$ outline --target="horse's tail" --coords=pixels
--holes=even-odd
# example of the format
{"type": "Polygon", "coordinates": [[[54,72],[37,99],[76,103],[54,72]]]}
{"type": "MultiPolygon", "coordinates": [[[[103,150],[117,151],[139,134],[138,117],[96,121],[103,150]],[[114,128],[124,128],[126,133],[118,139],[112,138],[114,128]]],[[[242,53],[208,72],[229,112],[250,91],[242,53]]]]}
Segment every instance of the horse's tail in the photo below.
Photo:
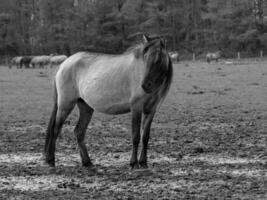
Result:
{"type": "Polygon", "coordinates": [[[47,151],[47,147],[50,141],[54,134],[55,125],[56,121],[56,117],[58,108],[57,100],[58,96],[57,93],[56,84],[55,81],[53,86],[54,88],[54,99],[53,108],[48,125],[46,135],[45,145],[44,152],[46,155],[47,151]]]}

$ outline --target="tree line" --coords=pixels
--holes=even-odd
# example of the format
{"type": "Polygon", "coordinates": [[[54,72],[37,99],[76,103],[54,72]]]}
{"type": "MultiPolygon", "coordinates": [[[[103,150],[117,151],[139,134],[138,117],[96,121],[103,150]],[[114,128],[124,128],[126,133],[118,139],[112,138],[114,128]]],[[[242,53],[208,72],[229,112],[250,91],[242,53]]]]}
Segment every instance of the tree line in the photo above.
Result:
{"type": "Polygon", "coordinates": [[[199,56],[209,51],[222,50],[226,57],[231,57],[238,51],[250,56],[256,56],[260,50],[267,53],[267,0],[111,0],[15,0],[1,1],[0,3],[0,56],[26,55],[61,54],[70,55],[80,50],[117,54],[122,52],[135,42],[139,40],[142,33],[160,35],[166,39],[169,50],[176,50],[184,56],[194,53],[199,56]]]}

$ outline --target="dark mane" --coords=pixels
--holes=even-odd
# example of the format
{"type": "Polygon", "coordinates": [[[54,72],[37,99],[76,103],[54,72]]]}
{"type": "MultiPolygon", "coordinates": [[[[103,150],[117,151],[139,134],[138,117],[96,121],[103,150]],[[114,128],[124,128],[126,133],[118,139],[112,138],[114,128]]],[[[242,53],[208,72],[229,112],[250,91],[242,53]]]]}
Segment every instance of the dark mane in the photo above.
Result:
{"type": "Polygon", "coordinates": [[[147,50],[158,42],[162,40],[162,38],[158,36],[157,36],[150,37],[151,41],[150,42],[145,44],[143,43],[141,43],[131,46],[127,49],[126,50],[123,54],[125,54],[134,53],[134,54],[136,58],[140,58],[140,56],[144,56],[144,55],[147,51],[147,50]]]}
{"type": "Polygon", "coordinates": [[[158,94],[160,97],[162,102],[164,100],[170,88],[172,80],[173,74],[173,68],[171,59],[164,45],[164,43],[163,39],[157,36],[153,37],[151,37],[149,42],[145,43],[140,43],[136,45],[129,47],[124,53],[124,54],[128,54],[133,53],[136,58],[143,58],[147,54],[152,54],[149,56],[153,57],[148,61],[151,62],[159,62],[158,64],[161,66],[165,66],[168,68],[163,73],[161,69],[157,72],[164,80],[160,88],[159,89],[158,94]]]}
{"type": "Polygon", "coordinates": [[[165,80],[161,91],[162,91],[162,100],[161,100],[162,102],[165,98],[170,88],[173,76],[173,66],[170,58],[168,54],[169,59],[168,68],[167,72],[165,76],[165,80]]]}
{"type": "Polygon", "coordinates": [[[173,68],[171,59],[166,49],[165,43],[162,38],[158,37],[154,37],[149,39],[151,40],[143,45],[141,54],[144,58],[144,56],[149,56],[149,57],[146,64],[151,65],[155,64],[159,67],[155,70],[156,71],[152,70],[152,73],[156,73],[152,76],[157,76],[163,81],[157,92],[162,102],[164,100],[170,88],[172,80],[173,74],[173,68]]]}

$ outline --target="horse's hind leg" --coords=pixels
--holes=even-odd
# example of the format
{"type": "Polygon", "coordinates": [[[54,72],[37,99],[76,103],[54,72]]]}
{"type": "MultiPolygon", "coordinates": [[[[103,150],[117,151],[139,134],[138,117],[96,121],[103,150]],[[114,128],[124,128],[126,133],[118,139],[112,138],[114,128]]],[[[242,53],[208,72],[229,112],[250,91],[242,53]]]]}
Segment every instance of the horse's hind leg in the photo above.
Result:
{"type": "Polygon", "coordinates": [[[45,147],[46,161],[50,166],[55,166],[55,154],[56,140],[61,130],[63,124],[67,117],[74,107],[75,106],[75,102],[69,102],[68,104],[66,103],[62,105],[58,106],[58,108],[53,108],[55,109],[52,114],[49,125],[48,129],[45,147]],[[54,117],[52,116],[55,115],[54,117]]]}
{"type": "Polygon", "coordinates": [[[77,103],[80,113],[79,119],[77,124],[74,130],[74,132],[76,136],[80,152],[80,154],[83,166],[89,167],[93,165],[88,155],[87,149],[85,144],[84,141],[86,130],[93,114],[94,110],[87,104],[81,99],[80,98],[77,102],[77,103]]]}

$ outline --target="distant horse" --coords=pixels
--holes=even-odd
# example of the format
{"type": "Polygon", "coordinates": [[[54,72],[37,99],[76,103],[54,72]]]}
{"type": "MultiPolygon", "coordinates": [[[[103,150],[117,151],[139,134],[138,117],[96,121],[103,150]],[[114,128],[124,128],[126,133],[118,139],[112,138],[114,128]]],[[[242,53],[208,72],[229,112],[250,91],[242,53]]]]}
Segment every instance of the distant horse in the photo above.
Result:
{"type": "Polygon", "coordinates": [[[25,68],[29,68],[30,66],[31,61],[33,57],[31,56],[24,56],[22,57],[20,63],[21,61],[21,67],[24,66],[25,68]]]}
{"type": "Polygon", "coordinates": [[[65,120],[76,104],[79,108],[80,114],[79,120],[74,130],[80,151],[80,154],[83,166],[94,167],[88,155],[86,146],[84,142],[85,132],[93,114],[94,110],[108,114],[120,114],[132,112],[132,137],[133,147],[130,162],[131,168],[147,167],[147,148],[149,137],[151,124],[157,108],[163,101],[170,87],[173,73],[172,63],[166,49],[165,42],[159,37],[149,37],[144,35],[144,42],[130,49],[121,55],[99,55],[82,52],[74,54],[62,63],[55,77],[55,86],[54,84],[55,96],[54,106],[48,126],[44,151],[45,161],[51,166],[55,166],[55,149],[56,141],[65,120]],[[139,162],[137,159],[138,146],[140,139],[140,133],[141,121],[143,130],[142,139],[142,148],[139,162]]]}
{"type": "Polygon", "coordinates": [[[41,68],[42,62],[42,56],[34,56],[31,61],[30,66],[31,64],[32,68],[41,68]]]}
{"type": "Polygon", "coordinates": [[[206,59],[209,64],[212,60],[215,60],[217,63],[218,61],[221,56],[221,51],[218,51],[214,53],[209,53],[206,55],[206,59]]]}
{"type": "Polygon", "coordinates": [[[22,68],[21,63],[22,56],[15,56],[17,57],[13,57],[10,62],[9,67],[10,68],[12,68],[14,66],[18,68],[22,68]]]}
{"type": "Polygon", "coordinates": [[[179,53],[176,51],[173,51],[169,52],[169,54],[171,58],[173,63],[178,63],[180,59],[179,58],[179,53]]]}
{"type": "Polygon", "coordinates": [[[58,56],[53,56],[51,57],[49,62],[50,64],[50,68],[54,67],[52,66],[57,66],[61,64],[63,61],[67,59],[67,56],[65,55],[56,55],[58,56]]]}
{"type": "Polygon", "coordinates": [[[31,61],[31,64],[33,68],[38,68],[36,67],[40,68],[43,68],[49,64],[50,60],[50,57],[52,56],[41,55],[43,56],[34,56],[31,61]]]}

